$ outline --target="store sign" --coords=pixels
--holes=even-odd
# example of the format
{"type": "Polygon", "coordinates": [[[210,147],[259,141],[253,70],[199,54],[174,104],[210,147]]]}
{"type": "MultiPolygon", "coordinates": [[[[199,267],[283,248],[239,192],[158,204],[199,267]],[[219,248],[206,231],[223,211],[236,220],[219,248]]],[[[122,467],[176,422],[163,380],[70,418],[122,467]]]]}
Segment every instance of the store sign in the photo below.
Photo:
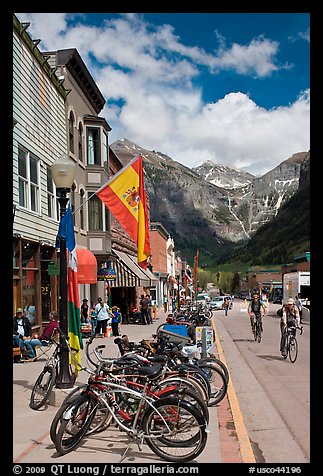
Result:
{"type": "Polygon", "coordinates": [[[59,275],[60,273],[60,263],[58,262],[52,262],[48,264],[48,275],[59,275]]]}
{"type": "Polygon", "coordinates": [[[98,270],[97,277],[98,281],[112,281],[116,279],[116,272],[114,269],[110,268],[101,268],[98,270]]]}

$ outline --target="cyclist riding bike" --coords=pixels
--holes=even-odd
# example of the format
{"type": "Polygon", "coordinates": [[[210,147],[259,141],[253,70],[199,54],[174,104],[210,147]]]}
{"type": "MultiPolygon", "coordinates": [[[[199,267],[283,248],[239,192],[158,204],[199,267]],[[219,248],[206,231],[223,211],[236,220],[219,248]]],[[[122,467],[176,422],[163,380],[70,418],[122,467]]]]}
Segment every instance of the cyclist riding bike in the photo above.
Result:
{"type": "MultiPolygon", "coordinates": [[[[298,307],[296,306],[293,298],[289,298],[287,304],[283,306],[283,311],[280,323],[281,334],[280,347],[281,355],[286,358],[286,344],[285,331],[286,327],[294,327],[298,328],[300,325],[300,317],[298,307]]],[[[296,333],[296,328],[294,332],[296,333]]]]}
{"type": "Polygon", "coordinates": [[[261,327],[262,329],[262,318],[266,313],[266,307],[264,303],[259,299],[259,296],[256,292],[253,296],[253,298],[250,302],[248,308],[248,313],[250,318],[250,322],[252,330],[252,332],[254,332],[255,326],[255,321],[256,319],[260,319],[261,327]]]}

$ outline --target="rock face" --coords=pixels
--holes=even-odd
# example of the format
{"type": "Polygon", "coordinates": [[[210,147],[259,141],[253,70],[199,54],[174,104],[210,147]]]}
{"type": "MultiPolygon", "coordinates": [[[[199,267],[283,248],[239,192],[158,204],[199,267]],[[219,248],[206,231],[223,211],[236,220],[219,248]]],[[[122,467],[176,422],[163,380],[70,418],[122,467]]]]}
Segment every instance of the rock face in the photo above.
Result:
{"type": "Polygon", "coordinates": [[[208,162],[195,169],[188,168],[160,152],[147,150],[126,139],[114,141],[110,147],[124,166],[136,155],[142,154],[144,164],[145,184],[149,196],[151,221],[160,221],[175,240],[176,246],[189,256],[194,256],[196,248],[204,247],[211,256],[226,252],[235,242],[243,240],[248,241],[259,227],[276,216],[281,205],[287,201],[299,188],[301,179],[306,183],[309,175],[309,152],[297,153],[263,176],[258,178],[250,174],[221,165],[208,162]]]}
{"type": "Polygon", "coordinates": [[[217,164],[210,160],[209,160],[201,165],[192,169],[198,173],[202,177],[207,181],[221,188],[230,190],[239,189],[248,185],[253,181],[255,177],[251,174],[237,169],[231,168],[225,165],[221,164],[217,164]]]}

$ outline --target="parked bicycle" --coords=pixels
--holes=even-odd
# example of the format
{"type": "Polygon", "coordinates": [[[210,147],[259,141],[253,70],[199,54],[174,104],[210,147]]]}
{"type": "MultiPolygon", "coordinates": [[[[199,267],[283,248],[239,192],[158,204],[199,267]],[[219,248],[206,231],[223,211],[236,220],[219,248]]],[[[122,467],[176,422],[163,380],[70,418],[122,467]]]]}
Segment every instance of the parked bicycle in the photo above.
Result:
{"type": "MultiPolygon", "coordinates": [[[[51,339],[51,343],[55,348],[53,353],[48,358],[43,369],[37,378],[33,386],[30,398],[29,406],[34,410],[38,410],[48,402],[52,390],[57,381],[58,376],[60,373],[60,365],[61,345],[55,340],[51,339]]],[[[58,328],[60,339],[64,339],[70,356],[74,364],[78,370],[84,369],[74,357],[80,351],[71,347],[68,342],[68,337],[63,334],[60,328],[58,328]]],[[[72,368],[70,369],[70,370],[73,375],[72,368]]]]}
{"type": "Polygon", "coordinates": [[[129,437],[130,441],[121,458],[123,460],[132,442],[137,442],[140,451],[144,442],[152,451],[166,461],[177,462],[187,462],[197,457],[205,447],[207,438],[206,421],[198,407],[178,396],[157,398],[153,396],[151,389],[152,382],[160,377],[163,372],[163,365],[154,365],[156,366],[138,368],[137,373],[146,383],[137,385],[135,381],[128,381],[126,375],[114,377],[97,375],[95,379],[90,379],[86,390],[67,407],[63,414],[61,423],[55,438],[55,446],[59,455],[66,454],[77,447],[87,432],[92,422],[98,407],[105,406],[119,429],[125,431],[129,437]]]}
{"type": "Polygon", "coordinates": [[[286,359],[288,355],[288,357],[293,364],[296,360],[298,356],[298,343],[296,337],[296,330],[299,329],[300,331],[300,335],[302,335],[303,331],[303,326],[297,327],[293,325],[294,326],[286,326],[283,336],[284,342],[284,347],[286,350],[285,355],[284,353],[283,358],[286,359]]]}

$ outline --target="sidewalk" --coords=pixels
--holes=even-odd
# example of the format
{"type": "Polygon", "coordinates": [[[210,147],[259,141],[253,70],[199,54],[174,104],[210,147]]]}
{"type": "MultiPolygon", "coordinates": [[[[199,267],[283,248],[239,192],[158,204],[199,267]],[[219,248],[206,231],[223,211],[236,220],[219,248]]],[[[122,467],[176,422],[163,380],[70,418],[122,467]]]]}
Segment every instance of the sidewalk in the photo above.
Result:
{"type": "MultiPolygon", "coordinates": [[[[118,463],[127,445],[127,436],[111,425],[106,431],[84,439],[82,444],[74,451],[58,458],[54,445],[49,436],[49,431],[52,420],[59,406],[48,405],[37,412],[29,408],[29,399],[33,383],[43,367],[45,359],[35,362],[20,364],[13,364],[13,457],[14,463],[113,463],[118,463]]],[[[218,406],[209,408],[210,414],[210,431],[207,444],[205,449],[195,462],[200,463],[243,462],[236,430],[228,397],[227,395],[218,406]]],[[[127,334],[130,341],[138,342],[142,339],[151,337],[160,323],[165,322],[166,313],[160,309],[157,313],[157,319],[149,326],[122,324],[121,334],[127,334]]],[[[145,445],[140,453],[137,445],[132,444],[123,463],[167,463],[158,457],[145,445]]],[[[113,336],[96,340],[97,345],[105,344],[106,348],[103,352],[104,356],[118,356],[118,347],[113,341],[113,336]]],[[[55,389],[55,401],[61,402],[68,390],[55,389]]],[[[81,383],[86,382],[88,377],[87,372],[80,372],[76,382],[81,383]]],[[[82,364],[86,366],[86,357],[83,349],[82,364]]]]}

